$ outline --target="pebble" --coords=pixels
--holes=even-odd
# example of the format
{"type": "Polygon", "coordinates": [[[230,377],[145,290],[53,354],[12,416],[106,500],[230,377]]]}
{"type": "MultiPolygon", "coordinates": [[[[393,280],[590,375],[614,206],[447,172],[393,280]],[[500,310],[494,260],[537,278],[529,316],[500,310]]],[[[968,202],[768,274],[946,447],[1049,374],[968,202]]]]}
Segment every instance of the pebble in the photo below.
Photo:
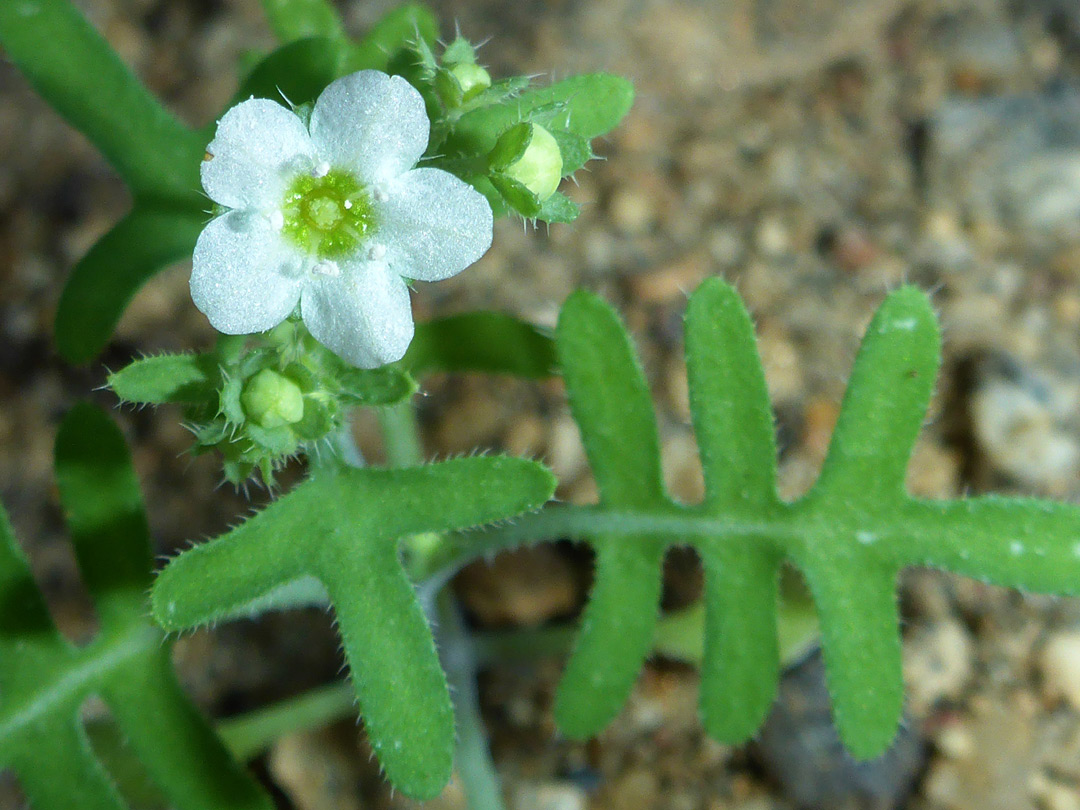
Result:
{"type": "Polygon", "coordinates": [[[974,649],[969,633],[961,623],[954,619],[945,619],[916,629],[904,647],[904,673],[907,689],[909,710],[917,717],[925,717],[939,701],[959,699],[973,677],[974,649]]]}
{"type": "Polygon", "coordinates": [[[1080,711],[1080,631],[1076,630],[1057,631],[1049,637],[1039,656],[1039,666],[1043,679],[1043,694],[1050,700],[1063,699],[1075,710],[1080,711]]]}
{"type": "Polygon", "coordinates": [[[1063,495],[1073,487],[1080,464],[1080,442],[1059,428],[1044,396],[1036,391],[1026,375],[1018,375],[1014,379],[992,378],[980,387],[972,398],[971,410],[974,433],[979,445],[996,467],[1025,485],[1043,493],[1063,495]]]}
{"type": "Polygon", "coordinates": [[[584,792],[572,783],[566,782],[547,782],[538,784],[522,784],[515,790],[513,805],[514,810],[586,810],[587,800],[584,792]]]}
{"type": "Polygon", "coordinates": [[[497,555],[491,562],[477,561],[461,571],[456,580],[456,589],[460,599],[484,627],[534,627],[556,618],[571,615],[581,600],[573,566],[551,545],[539,545],[497,555]]]}

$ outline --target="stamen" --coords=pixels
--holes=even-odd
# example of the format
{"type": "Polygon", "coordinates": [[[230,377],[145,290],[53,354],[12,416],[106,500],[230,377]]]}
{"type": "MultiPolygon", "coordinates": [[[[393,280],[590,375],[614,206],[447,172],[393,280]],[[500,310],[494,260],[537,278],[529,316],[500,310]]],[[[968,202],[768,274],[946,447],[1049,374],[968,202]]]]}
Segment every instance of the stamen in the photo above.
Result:
{"type": "Polygon", "coordinates": [[[374,201],[382,203],[387,201],[389,197],[386,191],[379,187],[374,187],[372,190],[372,198],[374,201]]]}
{"type": "Polygon", "coordinates": [[[318,163],[312,172],[312,176],[316,178],[321,178],[326,176],[329,172],[331,167],[329,163],[325,161],[318,163]]]}
{"type": "Polygon", "coordinates": [[[284,216],[283,212],[279,210],[274,210],[269,216],[269,221],[271,226],[274,231],[279,232],[284,228],[284,216]]]}
{"type": "Polygon", "coordinates": [[[384,244],[377,243],[372,245],[368,253],[369,260],[375,261],[379,261],[385,258],[387,250],[384,244]]]}
{"type": "Polygon", "coordinates": [[[330,277],[339,277],[341,273],[340,267],[337,262],[330,260],[323,260],[315,264],[313,268],[314,273],[330,277]]]}

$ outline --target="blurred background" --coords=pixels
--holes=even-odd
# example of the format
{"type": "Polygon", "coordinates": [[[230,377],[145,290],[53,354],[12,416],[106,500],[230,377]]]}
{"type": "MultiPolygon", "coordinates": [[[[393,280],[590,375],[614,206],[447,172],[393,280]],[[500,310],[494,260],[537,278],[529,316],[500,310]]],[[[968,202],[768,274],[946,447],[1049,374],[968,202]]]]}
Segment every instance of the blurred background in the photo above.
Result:
{"type": "MultiPolygon", "coordinates": [[[[473,42],[491,38],[479,54],[494,76],[532,72],[544,79],[597,69],[627,74],[639,89],[635,109],[566,192],[585,207],[577,224],[535,229],[510,220],[498,223],[494,247],[478,265],[449,282],[420,288],[414,300],[418,318],[490,306],[551,326],[564,296],[582,284],[618,303],[638,343],[655,396],[669,487],[683,501],[698,501],[703,487],[689,420],[681,339],[685,297],[703,278],[719,274],[735,283],[754,314],[780,438],[782,491],[791,498],[808,488],[823,457],[859,337],[885,292],[906,281],[932,291],[946,337],[939,391],[910,470],[910,490],[927,498],[1001,490],[1072,500],[1080,494],[1080,2],[1065,0],[443,0],[433,3],[449,36],[456,24],[473,42]]],[[[756,743],[740,749],[705,740],[696,714],[697,676],[692,666],[662,656],[649,663],[630,702],[610,729],[587,745],[561,740],[549,711],[561,660],[556,656],[486,668],[480,697],[510,806],[518,810],[767,810],[774,808],[1080,810],[1080,601],[1028,596],[933,572],[911,571],[901,587],[909,721],[893,754],[858,768],[836,748],[816,655],[805,656],[788,671],[777,710],[756,743]]],[[[32,93],[11,65],[0,60],[0,495],[66,633],[84,639],[95,629],[60,523],[51,470],[51,447],[58,418],[79,397],[115,407],[103,375],[143,353],[207,348],[214,334],[187,295],[187,266],[161,273],[139,294],[101,360],[84,369],[64,366],[51,344],[51,321],[62,281],[72,264],[126,210],[126,191],[93,149],[32,93]]],[[[244,55],[273,47],[257,0],[77,0],[77,4],[144,81],[189,123],[206,123],[230,97],[244,55]]],[[[587,502],[596,492],[559,386],[483,377],[428,379],[420,406],[428,454],[439,457],[484,447],[540,457],[556,470],[564,499],[587,502]]],[[[232,716],[337,678],[341,662],[329,617],[312,610],[187,636],[176,648],[181,675],[200,705],[217,717],[232,716]]],[[[214,457],[190,458],[178,410],[115,411],[133,447],[160,553],[217,533],[267,497],[256,490],[248,500],[222,485],[214,457]]],[[[560,543],[505,556],[462,572],[454,585],[477,630],[547,627],[576,617],[591,577],[588,552],[560,543]]],[[[351,719],[327,730],[284,738],[254,765],[285,808],[340,810],[413,806],[384,785],[351,719]]],[[[692,606],[700,594],[700,572],[692,552],[673,551],[667,565],[664,608],[692,606]]],[[[360,33],[393,5],[388,0],[339,2],[350,31],[360,33]]],[[[355,428],[367,458],[381,456],[373,418],[363,417],[355,428]]],[[[461,789],[452,784],[432,808],[463,808],[461,789]]],[[[3,784],[0,807],[20,807],[16,786],[3,784]]]]}

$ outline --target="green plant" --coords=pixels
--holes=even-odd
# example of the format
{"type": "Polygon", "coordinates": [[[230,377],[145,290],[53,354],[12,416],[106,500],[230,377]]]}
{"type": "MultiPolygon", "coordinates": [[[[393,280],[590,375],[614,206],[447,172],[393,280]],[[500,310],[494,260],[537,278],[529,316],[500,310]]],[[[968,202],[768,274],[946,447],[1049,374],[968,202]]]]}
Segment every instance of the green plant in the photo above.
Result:
{"type": "Polygon", "coordinates": [[[491,215],[570,223],[579,208],[554,188],[593,157],[592,140],[614,128],[629,109],[633,89],[621,78],[595,73],[536,88],[524,77],[493,80],[463,37],[439,46],[431,12],[413,4],[391,13],[356,42],[323,0],[266,0],[267,15],[283,44],[249,71],[217,130],[188,128],[173,119],[134,79],[66,0],[15,0],[0,6],[0,44],[46,98],[99,147],[133,191],[133,209],[76,267],[61,299],[55,335],[62,354],[75,363],[97,355],[137,287],[164,264],[195,253],[194,299],[225,332],[211,352],[142,358],[108,376],[109,386],[124,403],[182,406],[198,452],[218,452],[225,477],[238,485],[259,477],[276,496],[269,506],[222,536],[185,551],[167,564],[150,592],[147,527],[118,432],[100,412],[78,405],[63,425],[57,445],[57,474],[80,565],[99,612],[103,631],[91,645],[75,650],[56,633],[6,525],[0,526],[0,762],[14,769],[37,807],[119,807],[133,758],[107,723],[84,732],[75,717],[89,695],[103,696],[155,787],[179,808],[268,806],[179,691],[168,665],[166,633],[313,603],[331,608],[342,637],[352,684],[309,695],[221,728],[236,753],[252,756],[273,736],[352,711],[354,697],[388,780],[412,797],[434,797],[457,766],[474,807],[502,806],[473,699],[474,643],[442,585],[466,562],[522,544],[569,537],[590,544],[596,551],[596,581],[559,690],[555,718],[571,737],[596,735],[621,708],[648,653],[658,648],[701,661],[701,718],[712,737],[736,744],[754,734],[773,700],[783,658],[777,625],[807,635],[806,615],[783,600],[778,582],[785,562],[802,572],[816,609],[837,725],[851,753],[866,759],[888,748],[903,703],[895,580],[905,566],[932,566],[1024,589],[1065,594],[1080,593],[1080,507],[997,496],[938,502],[914,499],[903,488],[909,457],[930,399],[939,360],[938,330],[927,297],[909,286],[889,294],[866,332],[822,474],[809,494],[791,504],[778,497],[772,414],[750,319],[732,286],[710,278],[690,297],[686,319],[686,357],[693,422],[707,484],[703,504],[676,504],[664,490],[653,405],[631,342],[613,309],[591,293],[577,292],[564,304],[555,336],[503,314],[470,312],[413,326],[404,278],[436,280],[463,269],[490,241],[491,215]],[[433,371],[562,377],[601,496],[595,507],[547,503],[556,485],[537,461],[484,455],[425,464],[412,403],[420,378],[433,371]],[[704,602],[683,616],[658,618],[663,557],[677,544],[695,548],[705,565],[704,602]],[[360,407],[377,407],[391,460],[386,470],[361,466],[349,441],[349,416],[360,407]],[[275,472],[298,456],[308,463],[307,478],[287,492],[276,490],[275,472]],[[385,174],[368,158],[381,149],[397,162],[385,174]],[[282,125],[246,141],[241,135],[273,118],[282,125]],[[179,742],[156,745],[159,722],[179,742]],[[701,625],[702,648],[686,639],[701,625]],[[200,180],[218,207],[198,196],[200,180]]]}

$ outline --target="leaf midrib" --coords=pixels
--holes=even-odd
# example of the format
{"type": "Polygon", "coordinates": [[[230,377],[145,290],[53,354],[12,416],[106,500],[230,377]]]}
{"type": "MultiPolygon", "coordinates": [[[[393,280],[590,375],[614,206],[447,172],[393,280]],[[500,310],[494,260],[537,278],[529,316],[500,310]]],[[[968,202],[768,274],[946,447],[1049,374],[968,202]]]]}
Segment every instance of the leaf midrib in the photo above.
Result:
{"type": "Polygon", "coordinates": [[[52,673],[52,678],[35,687],[32,698],[0,706],[0,751],[5,750],[11,741],[38,719],[91,693],[95,685],[105,682],[113,674],[125,668],[133,659],[153,651],[161,646],[164,638],[153,628],[146,625],[137,625],[123,634],[105,634],[77,653],[71,660],[71,664],[62,666],[52,673]]]}

